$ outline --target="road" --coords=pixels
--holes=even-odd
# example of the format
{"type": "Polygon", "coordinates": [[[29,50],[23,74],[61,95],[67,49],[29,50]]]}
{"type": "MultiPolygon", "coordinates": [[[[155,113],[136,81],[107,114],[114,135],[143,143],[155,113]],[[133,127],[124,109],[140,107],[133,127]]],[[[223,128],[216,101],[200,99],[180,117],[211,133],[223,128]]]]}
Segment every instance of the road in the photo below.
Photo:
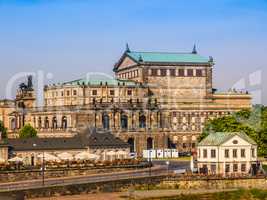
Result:
{"type": "MultiPolygon", "coordinates": [[[[45,179],[45,186],[57,186],[77,184],[90,183],[94,183],[107,181],[111,181],[127,179],[133,179],[137,178],[148,177],[151,175],[151,177],[166,175],[167,171],[165,166],[156,166],[151,168],[151,173],[149,169],[141,170],[134,170],[122,172],[112,173],[107,173],[99,174],[84,176],[77,176],[67,177],[53,178],[45,179]]],[[[0,185],[0,191],[12,191],[30,189],[40,188],[43,187],[42,182],[42,178],[37,180],[20,181],[16,182],[2,183],[0,185]]]]}
{"type": "MultiPolygon", "coordinates": [[[[59,186],[77,184],[90,183],[94,183],[108,181],[113,181],[127,179],[133,179],[147,177],[154,177],[167,175],[167,167],[166,162],[160,161],[156,161],[150,171],[150,168],[140,170],[140,169],[124,171],[123,172],[98,174],[85,176],[77,176],[67,177],[53,178],[45,179],[45,186],[59,186]]],[[[41,178],[37,180],[20,181],[16,182],[2,183],[0,185],[0,191],[12,191],[30,189],[35,189],[43,187],[41,178]]],[[[171,161],[169,167],[169,174],[173,170],[179,168],[184,168],[188,166],[188,162],[183,162],[171,161]]]]}

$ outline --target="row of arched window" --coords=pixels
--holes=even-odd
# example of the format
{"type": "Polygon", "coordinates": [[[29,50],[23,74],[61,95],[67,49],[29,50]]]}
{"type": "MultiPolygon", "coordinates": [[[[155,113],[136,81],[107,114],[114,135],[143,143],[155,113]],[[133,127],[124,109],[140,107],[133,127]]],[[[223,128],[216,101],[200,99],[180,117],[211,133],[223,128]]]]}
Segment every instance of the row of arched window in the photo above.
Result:
{"type": "MultiPolygon", "coordinates": [[[[108,114],[103,114],[102,119],[102,125],[104,129],[110,129],[110,118],[108,114]]],[[[122,130],[123,129],[128,129],[128,116],[126,115],[121,115],[120,122],[122,130]]],[[[140,115],[139,118],[139,128],[146,128],[146,117],[144,115],[140,115]]]]}
{"type": "Polygon", "coordinates": [[[67,118],[68,117],[64,116],[61,119],[61,126],[59,126],[58,119],[57,121],[57,117],[53,117],[51,121],[50,121],[48,117],[45,117],[43,122],[41,117],[38,118],[37,122],[37,126],[38,128],[42,128],[49,129],[49,128],[56,129],[60,127],[63,128],[61,129],[66,129],[68,127],[67,118]]]}
{"type": "MultiPolygon", "coordinates": [[[[154,139],[152,137],[148,137],[146,141],[146,148],[147,150],[155,148],[154,147],[154,139]]],[[[135,146],[135,139],[133,138],[129,138],[127,142],[130,146],[130,152],[134,152],[136,151],[135,146]]]]}

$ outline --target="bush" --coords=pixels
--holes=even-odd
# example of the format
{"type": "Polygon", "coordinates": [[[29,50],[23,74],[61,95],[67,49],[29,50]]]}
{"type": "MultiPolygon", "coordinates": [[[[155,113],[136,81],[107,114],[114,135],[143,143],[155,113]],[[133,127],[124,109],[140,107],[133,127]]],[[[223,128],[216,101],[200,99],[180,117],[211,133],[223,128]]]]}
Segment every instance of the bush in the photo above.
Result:
{"type": "Polygon", "coordinates": [[[37,133],[36,129],[33,128],[30,124],[26,124],[19,132],[19,137],[22,138],[32,138],[37,137],[37,133]]]}

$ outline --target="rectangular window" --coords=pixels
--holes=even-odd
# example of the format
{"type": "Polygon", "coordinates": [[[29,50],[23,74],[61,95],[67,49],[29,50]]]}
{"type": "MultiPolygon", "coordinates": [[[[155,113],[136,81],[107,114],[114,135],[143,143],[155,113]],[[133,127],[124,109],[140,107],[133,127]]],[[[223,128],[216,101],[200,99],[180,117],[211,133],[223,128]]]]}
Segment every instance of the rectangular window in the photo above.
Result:
{"type": "Polygon", "coordinates": [[[230,171],[230,164],[226,164],[225,167],[225,173],[229,173],[230,171]]]}
{"type": "Polygon", "coordinates": [[[77,91],[75,89],[73,92],[74,97],[76,94],[77,96],[77,91]]]}
{"type": "Polygon", "coordinates": [[[233,149],[233,158],[237,158],[237,149],[233,149]]]}
{"type": "Polygon", "coordinates": [[[183,77],[184,75],[185,77],[184,69],[179,69],[178,72],[179,72],[179,76],[183,77]]]}
{"type": "Polygon", "coordinates": [[[229,149],[225,149],[225,158],[229,158],[229,149]]]}
{"type": "Polygon", "coordinates": [[[196,69],[196,76],[201,77],[202,75],[202,70],[200,69],[196,69]]]}
{"type": "Polygon", "coordinates": [[[203,158],[207,158],[207,149],[203,149],[203,158]]]}
{"type": "Polygon", "coordinates": [[[233,164],[233,171],[236,172],[238,171],[238,164],[233,164]]]}
{"type": "Polygon", "coordinates": [[[244,158],[246,157],[245,153],[245,149],[241,149],[241,157],[244,158]]]}
{"type": "Polygon", "coordinates": [[[185,149],[187,147],[186,143],[183,143],[183,148],[185,149]]]}
{"type": "Polygon", "coordinates": [[[97,90],[92,90],[92,95],[95,95],[93,96],[97,95],[97,90]]]}
{"type": "Polygon", "coordinates": [[[161,69],[160,72],[161,72],[161,76],[166,76],[166,69],[161,69]]]}
{"type": "Polygon", "coordinates": [[[193,76],[193,69],[188,69],[187,72],[187,76],[193,76]]]}
{"type": "Polygon", "coordinates": [[[176,70],[174,69],[170,69],[170,76],[176,76],[176,70]]]}
{"type": "Polygon", "coordinates": [[[61,95],[62,96],[64,96],[64,92],[62,90],[61,95]]]}
{"type": "Polygon", "coordinates": [[[110,94],[112,97],[115,93],[114,90],[110,90],[110,94]]]}
{"type": "Polygon", "coordinates": [[[212,149],[211,152],[211,158],[216,158],[216,150],[212,149]]]}
{"type": "Polygon", "coordinates": [[[152,69],[151,72],[152,77],[153,76],[157,76],[157,69],[152,69]]]}
{"type": "Polygon", "coordinates": [[[244,172],[246,171],[246,164],[241,164],[241,171],[244,172]]]}
{"type": "Polygon", "coordinates": [[[132,90],[127,90],[127,95],[130,96],[132,95],[132,90]]]}
{"type": "Polygon", "coordinates": [[[216,166],[217,165],[213,164],[211,166],[211,171],[212,173],[216,173],[216,166]]]}
{"type": "Polygon", "coordinates": [[[71,95],[70,94],[70,91],[67,91],[67,96],[71,95]]]}
{"type": "Polygon", "coordinates": [[[252,157],[255,158],[255,149],[252,149],[252,157]]]}

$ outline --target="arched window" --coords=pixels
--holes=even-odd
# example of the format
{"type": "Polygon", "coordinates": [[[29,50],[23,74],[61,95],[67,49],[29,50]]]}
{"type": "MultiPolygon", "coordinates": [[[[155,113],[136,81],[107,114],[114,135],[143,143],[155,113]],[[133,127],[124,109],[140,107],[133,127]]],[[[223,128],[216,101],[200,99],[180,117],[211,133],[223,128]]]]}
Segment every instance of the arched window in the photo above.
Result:
{"type": "Polygon", "coordinates": [[[67,118],[68,117],[64,116],[62,118],[62,128],[65,129],[67,128],[67,118]]]}
{"type": "Polygon", "coordinates": [[[146,128],[146,117],[144,115],[140,115],[142,116],[139,116],[139,128],[146,128]]]}
{"type": "Polygon", "coordinates": [[[12,130],[16,129],[16,122],[15,118],[12,118],[11,121],[11,128],[12,130]]]}
{"type": "Polygon", "coordinates": [[[135,143],[134,138],[129,138],[127,143],[130,145],[130,152],[135,152],[135,143]]]}
{"type": "Polygon", "coordinates": [[[107,114],[103,114],[102,119],[102,124],[104,129],[109,129],[109,116],[107,114]]]}
{"type": "Polygon", "coordinates": [[[49,120],[47,116],[45,119],[45,129],[48,129],[49,127],[49,120]]]}
{"type": "Polygon", "coordinates": [[[152,149],[153,149],[153,138],[149,137],[148,139],[147,137],[147,150],[152,149]]]}
{"type": "Polygon", "coordinates": [[[53,129],[57,129],[57,118],[55,117],[53,117],[52,122],[52,127],[53,129]]]}
{"type": "Polygon", "coordinates": [[[128,129],[128,119],[127,115],[121,115],[121,128],[124,129],[128,129]]]}
{"type": "Polygon", "coordinates": [[[38,119],[38,127],[39,129],[42,128],[42,120],[40,116],[38,119]]]}

